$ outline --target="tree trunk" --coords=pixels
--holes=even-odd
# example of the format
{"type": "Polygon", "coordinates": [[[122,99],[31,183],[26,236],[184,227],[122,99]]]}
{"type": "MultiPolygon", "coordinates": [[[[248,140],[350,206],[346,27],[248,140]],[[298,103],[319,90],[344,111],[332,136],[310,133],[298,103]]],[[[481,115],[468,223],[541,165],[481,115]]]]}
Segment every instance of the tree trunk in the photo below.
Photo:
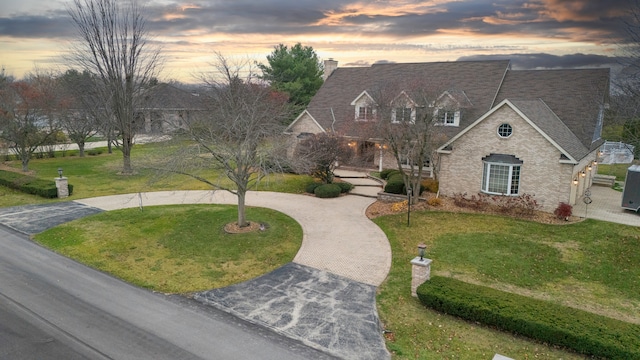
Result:
{"type": "Polygon", "coordinates": [[[246,192],[244,191],[239,191],[237,192],[238,200],[238,219],[237,223],[239,227],[244,227],[248,225],[246,220],[245,211],[245,204],[246,192]]]}
{"type": "Polygon", "coordinates": [[[24,172],[28,172],[29,155],[27,154],[22,154],[21,158],[22,170],[24,172]]]}
{"type": "Polygon", "coordinates": [[[77,144],[79,148],[79,157],[84,157],[85,155],[85,142],[83,141],[81,141],[77,143],[77,144]]]}
{"type": "Polygon", "coordinates": [[[133,170],[131,164],[131,158],[132,138],[131,134],[123,134],[122,144],[123,162],[123,168],[122,173],[126,175],[133,174],[133,170]]]}

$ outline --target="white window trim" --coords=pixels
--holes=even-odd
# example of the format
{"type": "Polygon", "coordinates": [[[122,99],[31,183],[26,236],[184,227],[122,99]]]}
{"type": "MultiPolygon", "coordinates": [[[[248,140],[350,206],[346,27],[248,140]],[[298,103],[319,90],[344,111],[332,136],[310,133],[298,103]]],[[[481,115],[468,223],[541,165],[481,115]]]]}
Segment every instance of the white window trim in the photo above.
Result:
{"type": "Polygon", "coordinates": [[[368,121],[375,120],[376,115],[376,111],[377,112],[375,107],[369,104],[360,104],[355,107],[355,120],[357,121],[364,122],[368,121]],[[365,109],[365,117],[363,118],[360,117],[360,109],[365,109]],[[371,111],[367,111],[368,108],[371,111]]]}
{"type": "MultiPolygon", "coordinates": [[[[410,114],[410,122],[411,124],[415,124],[416,118],[416,108],[414,107],[405,106],[402,108],[409,109],[410,109],[411,113],[410,114]]],[[[397,119],[397,108],[401,108],[399,107],[394,107],[392,110],[391,118],[391,122],[397,124],[402,122],[398,120],[397,119]]]]}
{"type": "Polygon", "coordinates": [[[459,127],[460,123],[460,115],[461,115],[459,110],[453,112],[454,116],[453,121],[452,123],[446,123],[440,122],[440,111],[445,111],[448,115],[448,113],[452,113],[452,111],[447,111],[441,108],[436,108],[435,112],[434,113],[434,117],[436,120],[436,125],[441,126],[452,126],[459,127]]]}
{"type": "Polygon", "coordinates": [[[481,188],[481,192],[488,194],[497,195],[514,196],[518,196],[520,191],[520,180],[518,183],[518,191],[515,193],[511,193],[512,184],[514,173],[514,166],[519,168],[520,179],[521,178],[522,164],[512,164],[493,162],[489,162],[483,161],[483,182],[481,188]],[[507,190],[510,192],[506,193],[492,192],[487,189],[489,189],[490,175],[491,171],[490,170],[491,166],[501,166],[509,168],[509,175],[507,185],[507,190]]]}

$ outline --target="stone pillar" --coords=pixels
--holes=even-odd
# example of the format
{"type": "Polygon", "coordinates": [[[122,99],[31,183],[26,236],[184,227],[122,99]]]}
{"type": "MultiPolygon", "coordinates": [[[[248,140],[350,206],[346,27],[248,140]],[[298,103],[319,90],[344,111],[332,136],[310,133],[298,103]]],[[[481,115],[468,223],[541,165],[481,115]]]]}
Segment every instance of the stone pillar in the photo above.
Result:
{"type": "Polygon", "coordinates": [[[66,177],[56,177],[55,180],[57,190],[57,194],[58,198],[65,198],[69,196],[68,182],[68,178],[66,177]]]}
{"type": "Polygon", "coordinates": [[[412,267],[412,274],[411,293],[413,297],[417,297],[417,288],[422,284],[430,279],[430,267],[433,260],[425,258],[416,257],[411,261],[412,267]]]}

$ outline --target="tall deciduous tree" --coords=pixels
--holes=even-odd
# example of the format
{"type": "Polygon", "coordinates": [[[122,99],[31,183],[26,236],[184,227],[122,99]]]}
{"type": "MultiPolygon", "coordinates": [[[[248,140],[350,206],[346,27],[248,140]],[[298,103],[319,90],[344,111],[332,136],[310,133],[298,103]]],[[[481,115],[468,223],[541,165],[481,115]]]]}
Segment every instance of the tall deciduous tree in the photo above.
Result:
{"type": "Polygon", "coordinates": [[[295,105],[298,109],[306,107],[311,99],[322,85],[323,66],[313,48],[309,46],[302,46],[299,42],[290,48],[285,45],[281,44],[275,47],[273,52],[267,56],[268,65],[260,64],[258,65],[262,72],[261,78],[270,82],[273,87],[277,90],[288,94],[290,98],[290,102],[295,105]]]}
{"type": "Polygon", "coordinates": [[[640,156],[640,0],[635,0],[630,4],[628,12],[623,19],[623,24],[627,36],[621,43],[619,47],[620,52],[619,57],[623,69],[620,75],[616,77],[614,81],[615,89],[614,94],[611,98],[611,109],[608,113],[607,120],[608,130],[615,129],[617,131],[609,131],[607,140],[622,141],[635,147],[635,157],[640,156]]]}
{"type": "Polygon", "coordinates": [[[29,161],[33,153],[41,146],[49,141],[49,140],[58,131],[54,117],[56,112],[63,106],[57,96],[55,89],[51,84],[54,80],[39,76],[32,76],[28,80],[14,81],[3,76],[0,82],[0,137],[9,143],[9,147],[20,157],[23,171],[27,173],[29,161]]]}
{"type": "Polygon", "coordinates": [[[371,104],[376,108],[376,118],[373,137],[381,140],[395,160],[397,168],[402,173],[406,189],[410,189],[415,196],[412,201],[420,194],[420,185],[427,169],[431,170],[437,179],[437,164],[438,158],[435,151],[446,139],[442,131],[442,116],[455,116],[456,108],[455,102],[441,96],[445,90],[436,84],[424,84],[417,80],[412,84],[384,84],[371,92],[375,104],[371,104]]]}
{"type": "Polygon", "coordinates": [[[61,91],[67,100],[69,104],[68,108],[59,114],[59,118],[60,124],[67,134],[70,140],[78,145],[80,158],[85,156],[85,144],[88,138],[96,134],[99,128],[99,123],[109,123],[99,119],[109,118],[105,113],[106,108],[104,102],[102,102],[96,89],[98,85],[94,76],[85,71],[81,73],[75,70],[67,70],[60,78],[61,91]]]}
{"type": "Polygon", "coordinates": [[[134,137],[140,126],[136,121],[136,108],[141,97],[142,90],[156,77],[160,63],[160,51],[150,45],[143,8],[134,0],[74,0],[67,10],[77,30],[77,41],[72,51],[71,61],[82,69],[97,76],[100,86],[96,89],[111,111],[112,117],[104,120],[112,121],[113,128],[118,132],[119,141],[116,145],[123,153],[123,174],[131,174],[133,170],[131,163],[131,154],[134,137]]]}
{"type": "Polygon", "coordinates": [[[201,95],[204,110],[190,115],[183,120],[187,141],[194,141],[196,145],[191,146],[180,143],[178,152],[166,157],[167,162],[162,168],[167,171],[186,175],[208,184],[214,188],[230,191],[238,197],[238,215],[237,224],[241,227],[248,225],[245,213],[245,205],[246,193],[266,175],[272,171],[277,170],[278,158],[286,158],[282,119],[289,116],[286,96],[255,80],[256,78],[247,63],[234,64],[217,52],[212,74],[203,77],[208,90],[207,94],[201,95]],[[223,180],[204,177],[203,170],[216,169],[234,185],[225,187],[223,180]]]}

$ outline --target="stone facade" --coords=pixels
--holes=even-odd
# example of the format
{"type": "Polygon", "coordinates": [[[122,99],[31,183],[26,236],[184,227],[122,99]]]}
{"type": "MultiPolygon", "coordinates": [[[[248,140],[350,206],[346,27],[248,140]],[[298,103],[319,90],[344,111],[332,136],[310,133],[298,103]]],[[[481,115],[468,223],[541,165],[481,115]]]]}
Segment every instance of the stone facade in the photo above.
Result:
{"type": "MultiPolygon", "coordinates": [[[[578,165],[560,163],[561,151],[509,106],[505,104],[487,117],[452,143],[452,152],[442,154],[439,174],[441,194],[451,196],[457,193],[465,193],[472,195],[481,192],[483,173],[483,158],[493,153],[513,155],[522,161],[519,194],[532,194],[545,211],[553,211],[560,202],[570,203],[575,201],[571,194],[576,192],[572,181],[579,170],[587,165],[593,158],[587,157],[578,165]],[[513,134],[507,138],[499,137],[497,128],[504,123],[512,125],[513,134]]],[[[577,189],[581,194],[587,186],[586,182],[577,189]]]]}

